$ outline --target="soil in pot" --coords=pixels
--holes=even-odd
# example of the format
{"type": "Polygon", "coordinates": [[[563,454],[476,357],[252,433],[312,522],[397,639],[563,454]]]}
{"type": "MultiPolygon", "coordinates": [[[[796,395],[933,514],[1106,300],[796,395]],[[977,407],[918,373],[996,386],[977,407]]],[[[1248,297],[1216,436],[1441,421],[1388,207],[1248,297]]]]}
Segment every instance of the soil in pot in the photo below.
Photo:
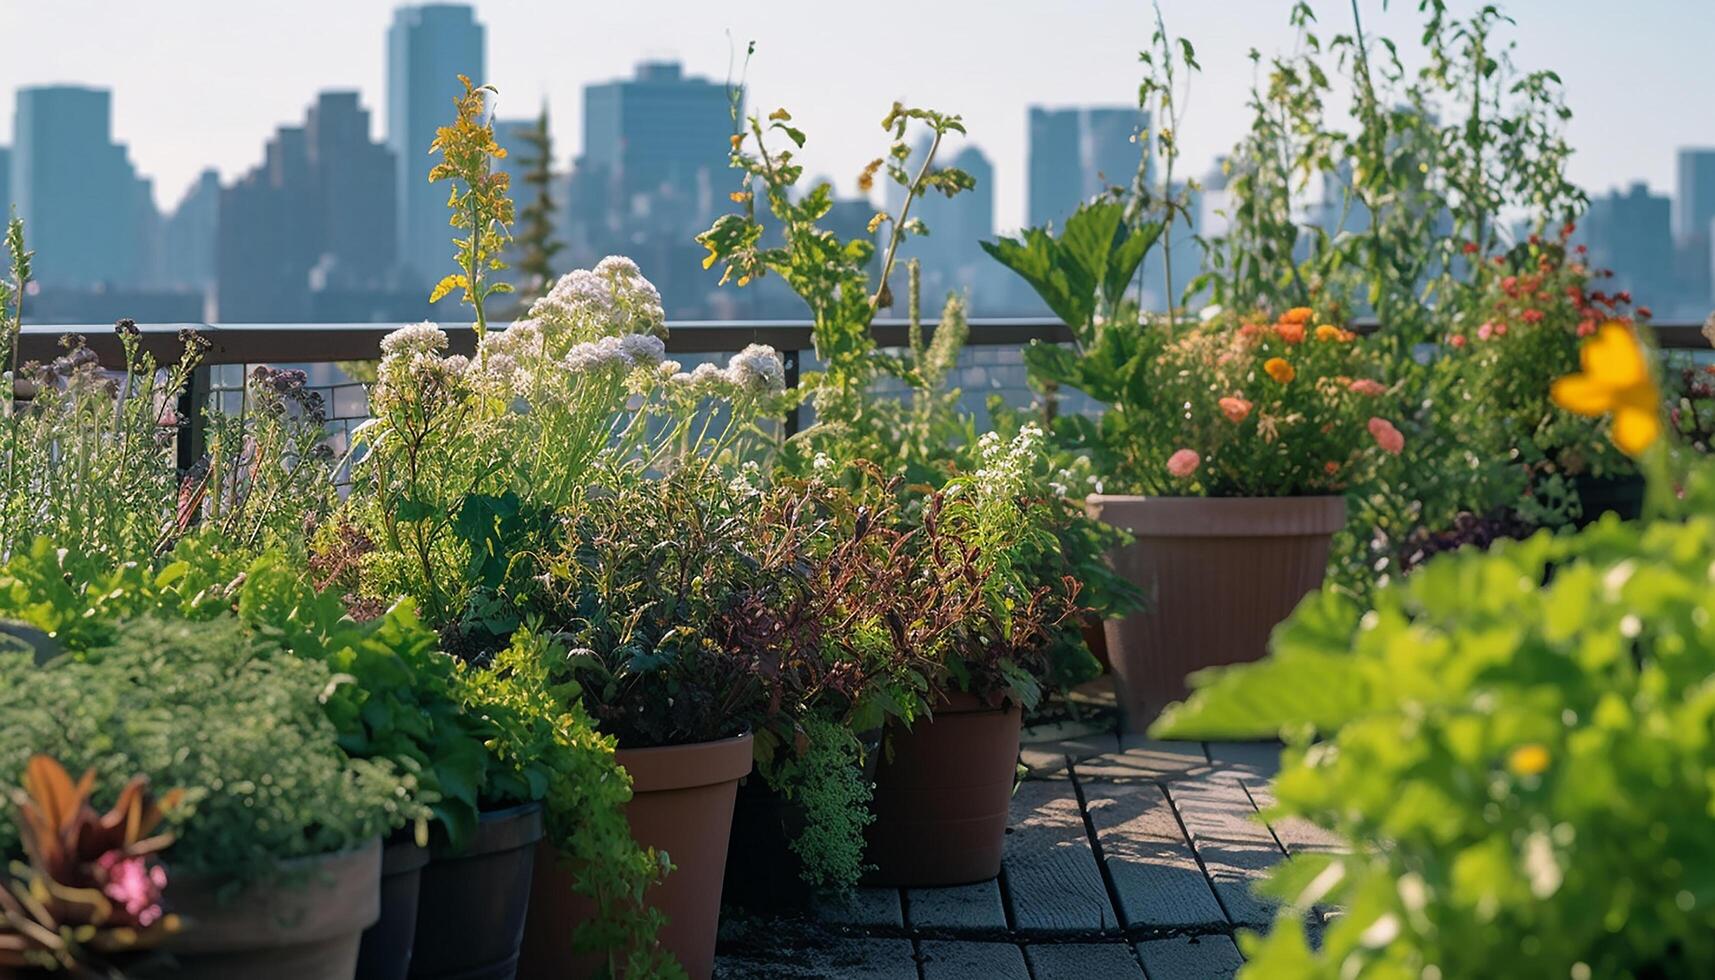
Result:
{"type": "MultiPolygon", "coordinates": [[[[667,854],[675,869],[645,895],[647,902],[667,917],[659,938],[662,946],[676,957],[692,980],[705,980],[712,975],[725,864],[737,782],[752,769],[752,735],[686,745],[617,750],[616,759],[632,775],[634,796],[625,809],[634,839],[667,854]]],[[[540,847],[519,976],[527,980],[567,980],[592,976],[601,964],[596,956],[574,956],[571,946],[572,931],[591,914],[588,901],[571,892],[571,876],[557,851],[545,842],[540,847]]]]}
{"type": "Polygon", "coordinates": [[[168,975],[187,980],[293,980],[352,977],[356,969],[361,935],[380,915],[381,844],[379,840],[351,851],[280,862],[278,874],[250,883],[231,895],[223,878],[189,876],[170,880],[167,894],[175,912],[185,919],[185,928],[162,946],[177,962],[168,975]]]}
{"type": "Polygon", "coordinates": [[[991,708],[969,694],[953,693],[925,719],[908,728],[892,729],[878,765],[873,806],[875,820],[867,830],[866,860],[876,868],[866,879],[867,884],[909,887],[949,886],[992,879],[999,873],[1019,750],[1021,715],[1017,707],[991,708]]]}
{"type": "Polygon", "coordinates": [[[481,813],[474,837],[463,850],[454,851],[444,839],[431,842],[429,863],[423,867],[409,977],[453,980],[508,980],[517,975],[519,952],[530,893],[535,850],[543,835],[542,804],[533,803],[481,813]]]}
{"type": "Polygon", "coordinates": [[[1206,667],[1258,660],[1266,653],[1270,632],[1324,579],[1332,535],[1346,522],[1342,497],[1212,498],[1091,495],[1087,501],[1091,516],[1132,533],[1137,540],[1113,554],[1115,570],[1144,590],[1145,608],[1105,625],[1118,696],[1128,732],[1143,732],[1166,705],[1187,696],[1186,675],[1206,667]]]}
{"type": "Polygon", "coordinates": [[[382,851],[380,919],[363,933],[356,974],[357,980],[404,980],[409,974],[413,946],[422,868],[429,861],[429,852],[407,836],[390,839],[382,851]]]}

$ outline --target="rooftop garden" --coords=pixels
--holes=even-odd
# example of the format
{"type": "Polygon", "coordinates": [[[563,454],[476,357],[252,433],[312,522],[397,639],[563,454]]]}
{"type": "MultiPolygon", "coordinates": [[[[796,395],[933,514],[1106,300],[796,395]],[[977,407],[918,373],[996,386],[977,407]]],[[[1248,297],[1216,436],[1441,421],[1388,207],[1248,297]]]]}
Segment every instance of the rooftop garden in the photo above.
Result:
{"type": "Polygon", "coordinates": [[[98,976],[711,976],[723,899],[795,904],[871,886],[924,889],[992,880],[1001,870],[1024,726],[1091,710],[1071,693],[1112,682],[1122,731],[1162,739],[1278,739],[1286,746],[1269,816],[1309,821],[1342,846],[1290,857],[1270,875],[1275,926],[1239,935],[1244,977],[1702,976],[1715,958],[1715,866],[1704,860],[1715,763],[1710,602],[1715,476],[1706,459],[1715,384],[1694,360],[1668,366],[1653,345],[1648,309],[1605,287],[1571,238],[1584,198],[1566,179],[1565,106],[1554,74],[1515,68],[1507,20],[1489,7],[1459,18],[1430,1],[1415,51],[1352,29],[1331,35],[1297,4],[1291,53],[1257,61],[1253,126],[1228,159],[1231,210],[1220,234],[1178,235],[1195,188],[1172,175],[1196,49],[1159,25],[1137,95],[1157,127],[1138,136],[1163,165],[1084,203],[1067,222],[983,244],[1062,319],[1071,340],[1026,348],[1034,405],[991,405],[987,432],[961,406],[955,371],[970,328],[956,293],[925,323],[918,264],[900,260],[925,198],[967,192],[974,178],[943,162],[966,128],[957,114],[883,104],[877,158],[853,164],[894,201],[853,238],[831,229],[829,185],[806,186],[798,156],[810,138],[783,108],[733,119],[731,210],[696,239],[729,289],[779,276],[805,303],[819,368],[790,383],[781,353],[758,344],[691,368],[667,357],[667,312],[644,270],[623,256],[514,287],[503,257],[517,221],[482,87],[468,79],[433,147],[455,230],[440,295],[466,303],[476,344],[465,356],[433,322],[399,327],[379,344],[366,421],[344,455],[326,441],[327,406],[297,371],[256,368],[240,411],[181,418],[180,399],[207,345],[187,334],[177,363],[157,364],[128,320],[117,325],[117,362],[73,336],[50,363],[18,361],[33,258],[20,221],[8,226],[0,329],[0,783],[12,803],[0,828],[0,971],[98,976]],[[1332,186],[1348,221],[1331,237],[1298,220],[1309,186],[1332,186]],[[1136,284],[1157,263],[1174,302],[1141,309],[1136,284]],[[880,347],[871,329],[883,314],[909,319],[905,346],[880,347]],[[178,450],[194,420],[204,437],[188,469],[178,450]],[[1304,914],[1327,906],[1341,914],[1307,936],[1304,914]],[[814,423],[788,434],[781,417],[811,407],[814,423]]]}

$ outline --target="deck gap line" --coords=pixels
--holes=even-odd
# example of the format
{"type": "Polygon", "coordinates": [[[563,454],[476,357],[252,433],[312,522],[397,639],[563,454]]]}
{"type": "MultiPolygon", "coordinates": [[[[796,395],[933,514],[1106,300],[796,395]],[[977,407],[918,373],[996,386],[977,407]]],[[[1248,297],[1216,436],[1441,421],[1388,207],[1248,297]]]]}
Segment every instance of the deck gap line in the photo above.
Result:
{"type": "Polygon", "coordinates": [[[1203,875],[1211,893],[1231,928],[1238,929],[1241,925],[1235,922],[1208,870],[1206,863],[1196,844],[1182,814],[1180,805],[1171,792],[1170,785],[1166,780],[1158,783],[1169,804],[1176,821],[1198,867],[1203,875]]]}
{"type": "Polygon", "coordinates": [[[1118,931],[1123,935],[1128,925],[1124,909],[1089,808],[1088,801],[1079,777],[1069,771],[1069,776],[1078,804],[1089,842],[1111,906],[1114,912],[1118,931]]]}

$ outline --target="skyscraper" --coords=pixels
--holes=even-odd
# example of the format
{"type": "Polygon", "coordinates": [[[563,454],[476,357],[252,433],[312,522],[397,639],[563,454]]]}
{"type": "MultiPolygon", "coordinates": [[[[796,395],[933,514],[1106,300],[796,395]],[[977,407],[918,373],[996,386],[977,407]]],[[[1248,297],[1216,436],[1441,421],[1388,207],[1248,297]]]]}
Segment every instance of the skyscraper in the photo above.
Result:
{"type": "Polygon", "coordinates": [[[1711,246],[1715,238],[1715,166],[1715,148],[1681,148],[1677,156],[1677,180],[1673,219],[1676,266],[1679,282],[1679,291],[1688,315],[1701,318],[1715,302],[1715,249],[1711,246]]]}
{"type": "Polygon", "coordinates": [[[11,151],[7,148],[0,145],[0,224],[9,220],[11,204],[10,193],[11,151]]]}
{"type": "Polygon", "coordinates": [[[1146,136],[1139,137],[1148,127],[1148,114],[1135,107],[1096,107],[1088,109],[1086,119],[1087,149],[1085,197],[1095,196],[1114,186],[1129,188],[1134,182],[1141,162],[1145,162],[1146,136]]]}
{"type": "Polygon", "coordinates": [[[1081,122],[1079,110],[1030,107],[1028,119],[1028,220],[1030,225],[1039,227],[1051,223],[1061,226],[1081,201],[1084,188],[1081,122]]]}
{"type": "Polygon", "coordinates": [[[215,284],[215,261],[221,190],[218,172],[211,168],[203,171],[162,225],[162,286],[211,292],[215,284]]]}
{"type": "MultiPolygon", "coordinates": [[[[264,162],[221,193],[215,262],[219,319],[228,322],[277,322],[384,318],[398,304],[390,282],[394,266],[394,162],[391,150],[370,140],[369,117],[354,92],[321,93],[302,126],[282,126],[266,146],[264,162]]],[[[424,302],[409,305],[411,314],[426,306],[426,292],[414,284],[405,293],[424,302]]]]}
{"type": "Polygon", "coordinates": [[[451,252],[446,210],[447,187],[430,184],[427,177],[433,161],[428,152],[437,128],[451,120],[453,98],[462,91],[457,75],[464,74],[476,84],[484,82],[484,30],[470,6],[459,4],[421,4],[397,9],[387,40],[387,144],[394,155],[398,259],[408,279],[428,284],[449,266],[451,252]]]}
{"type": "Polygon", "coordinates": [[[1623,193],[1615,189],[1605,196],[1593,198],[1578,233],[1588,242],[1590,266],[1613,270],[1615,286],[1629,289],[1638,304],[1666,306],[1673,295],[1673,255],[1671,225],[1671,203],[1667,197],[1651,193],[1644,183],[1636,182],[1623,193]]]}
{"type": "Polygon", "coordinates": [[[21,88],[17,94],[9,197],[27,226],[32,248],[36,251],[35,274],[40,284],[56,287],[131,286],[141,279],[154,212],[149,182],[138,177],[125,148],[111,139],[111,102],[108,90],[71,86],[21,88]]]}

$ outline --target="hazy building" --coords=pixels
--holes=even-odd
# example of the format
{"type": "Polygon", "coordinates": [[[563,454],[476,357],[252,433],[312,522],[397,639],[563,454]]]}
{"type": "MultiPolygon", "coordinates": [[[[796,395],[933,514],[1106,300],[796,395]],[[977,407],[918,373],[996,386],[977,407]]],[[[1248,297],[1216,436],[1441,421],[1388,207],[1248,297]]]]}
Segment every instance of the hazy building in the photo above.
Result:
{"type": "Polygon", "coordinates": [[[1112,187],[1130,188],[1134,184],[1141,164],[1146,164],[1147,134],[1148,114],[1135,107],[1089,108],[1085,120],[1086,126],[1085,197],[1093,197],[1112,187]]]}
{"type": "Polygon", "coordinates": [[[1637,304],[1666,307],[1674,292],[1673,273],[1672,204],[1666,196],[1652,194],[1643,182],[1635,182],[1623,193],[1617,189],[1604,196],[1593,198],[1577,233],[1589,247],[1589,262],[1593,268],[1613,270],[1613,288],[1630,289],[1637,304]]]}
{"type": "Polygon", "coordinates": [[[161,286],[211,292],[215,284],[215,268],[221,189],[218,172],[211,168],[202,172],[163,224],[161,286]]]}
{"type": "Polygon", "coordinates": [[[125,148],[111,139],[111,97],[107,90],[73,86],[20,88],[16,96],[9,201],[26,224],[31,248],[36,252],[35,277],[45,287],[132,286],[142,281],[155,215],[149,182],[138,177],[125,148]]]}
{"type": "Polygon", "coordinates": [[[6,147],[0,145],[0,225],[9,220],[11,209],[10,187],[11,151],[6,147]]]}
{"type": "Polygon", "coordinates": [[[450,231],[447,221],[447,186],[430,184],[427,176],[434,161],[428,151],[438,128],[451,120],[453,99],[463,91],[457,78],[461,73],[480,85],[484,80],[484,30],[470,6],[459,4],[425,4],[400,7],[396,12],[387,37],[387,145],[394,155],[398,259],[407,279],[430,284],[450,269],[450,231]]]}
{"type": "MultiPolygon", "coordinates": [[[[427,310],[425,289],[415,282],[395,286],[395,171],[392,151],[371,140],[369,116],[352,91],[320,94],[302,126],[282,126],[266,145],[264,162],[221,193],[217,225],[215,270],[218,317],[223,322],[278,322],[392,319],[394,310],[413,315],[427,310]]],[[[450,257],[451,243],[441,245],[450,257]]]]}
{"type": "Polygon", "coordinates": [[[1028,151],[1027,210],[1029,225],[1039,227],[1052,223],[1058,226],[1076,209],[1083,196],[1083,175],[1081,113],[1076,109],[1046,109],[1032,106],[1028,116],[1028,151]]]}
{"type": "Polygon", "coordinates": [[[1685,314],[1701,319],[1715,303],[1715,250],[1712,246],[1715,222],[1715,148],[1683,148],[1678,151],[1676,193],[1673,204],[1673,225],[1676,267],[1680,296],[1685,314]]]}
{"type": "MultiPolygon", "coordinates": [[[[1011,275],[982,250],[980,242],[994,239],[994,166],[979,147],[968,145],[937,159],[936,166],[960,168],[972,177],[975,187],[950,198],[932,190],[914,204],[913,216],[920,217],[930,234],[909,239],[901,251],[906,258],[917,258],[922,264],[923,305],[927,316],[937,315],[948,291],[968,295],[975,313],[985,314],[1006,312],[995,291],[979,287],[994,284],[1000,277],[1011,275]]],[[[904,278],[894,283],[896,293],[903,300],[904,278]]]]}

